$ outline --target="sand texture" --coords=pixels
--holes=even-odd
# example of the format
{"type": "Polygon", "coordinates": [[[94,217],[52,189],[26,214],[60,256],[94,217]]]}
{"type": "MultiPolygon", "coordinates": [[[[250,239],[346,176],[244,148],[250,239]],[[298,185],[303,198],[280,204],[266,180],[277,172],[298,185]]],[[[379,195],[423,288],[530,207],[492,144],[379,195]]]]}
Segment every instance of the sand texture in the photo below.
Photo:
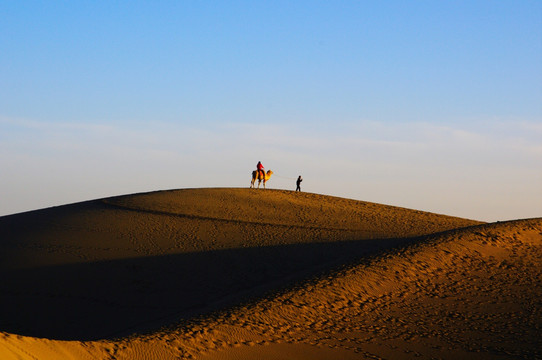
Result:
{"type": "Polygon", "coordinates": [[[539,335],[542,325],[542,218],[489,224],[426,212],[314,194],[274,190],[224,189],[188,189],[115,197],[19,214],[0,218],[0,339],[0,359],[373,359],[458,359],[542,359],[542,342],[539,335]]]}

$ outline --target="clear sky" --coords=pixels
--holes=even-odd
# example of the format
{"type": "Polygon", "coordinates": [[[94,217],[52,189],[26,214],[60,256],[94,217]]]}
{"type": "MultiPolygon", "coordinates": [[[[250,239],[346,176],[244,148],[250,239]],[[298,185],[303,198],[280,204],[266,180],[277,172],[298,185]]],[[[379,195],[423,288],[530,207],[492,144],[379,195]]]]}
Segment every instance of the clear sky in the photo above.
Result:
{"type": "Polygon", "coordinates": [[[270,188],[295,189],[295,177],[303,175],[302,190],[488,221],[542,216],[542,1],[191,1],[0,1],[0,215],[115,195],[174,188],[203,187],[247,187],[258,159],[276,175],[268,184],[270,188]]]}

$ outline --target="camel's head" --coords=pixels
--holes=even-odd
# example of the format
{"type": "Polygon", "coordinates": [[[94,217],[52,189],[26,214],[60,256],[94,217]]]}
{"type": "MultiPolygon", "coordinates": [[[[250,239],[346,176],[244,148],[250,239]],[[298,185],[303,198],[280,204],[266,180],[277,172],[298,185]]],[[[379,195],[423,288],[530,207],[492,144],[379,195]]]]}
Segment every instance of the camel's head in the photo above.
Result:
{"type": "Polygon", "coordinates": [[[273,174],[273,171],[269,170],[267,172],[268,176],[269,175],[273,174]]]}

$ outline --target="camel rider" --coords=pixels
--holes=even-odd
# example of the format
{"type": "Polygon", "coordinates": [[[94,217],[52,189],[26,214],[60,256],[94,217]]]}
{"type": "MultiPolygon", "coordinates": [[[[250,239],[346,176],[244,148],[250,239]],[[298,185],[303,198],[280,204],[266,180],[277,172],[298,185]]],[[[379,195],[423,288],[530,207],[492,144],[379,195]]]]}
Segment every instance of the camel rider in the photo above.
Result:
{"type": "Polygon", "coordinates": [[[261,173],[261,178],[264,179],[265,179],[265,170],[263,165],[262,165],[260,161],[259,161],[257,165],[258,175],[260,175],[261,173]]]}

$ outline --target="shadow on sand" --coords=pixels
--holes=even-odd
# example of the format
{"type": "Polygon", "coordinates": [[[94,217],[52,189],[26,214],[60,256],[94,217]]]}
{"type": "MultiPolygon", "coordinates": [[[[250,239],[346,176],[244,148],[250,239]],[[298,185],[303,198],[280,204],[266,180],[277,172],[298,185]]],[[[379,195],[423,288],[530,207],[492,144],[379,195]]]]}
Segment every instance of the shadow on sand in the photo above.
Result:
{"type": "Polygon", "coordinates": [[[52,266],[21,270],[3,270],[0,288],[0,331],[30,336],[67,340],[90,340],[119,337],[134,333],[151,331],[201,314],[228,307],[286,287],[297,281],[310,278],[338,266],[403,243],[408,240],[386,240],[381,239],[342,242],[305,244],[224,250],[56,266],[52,266]]]}

